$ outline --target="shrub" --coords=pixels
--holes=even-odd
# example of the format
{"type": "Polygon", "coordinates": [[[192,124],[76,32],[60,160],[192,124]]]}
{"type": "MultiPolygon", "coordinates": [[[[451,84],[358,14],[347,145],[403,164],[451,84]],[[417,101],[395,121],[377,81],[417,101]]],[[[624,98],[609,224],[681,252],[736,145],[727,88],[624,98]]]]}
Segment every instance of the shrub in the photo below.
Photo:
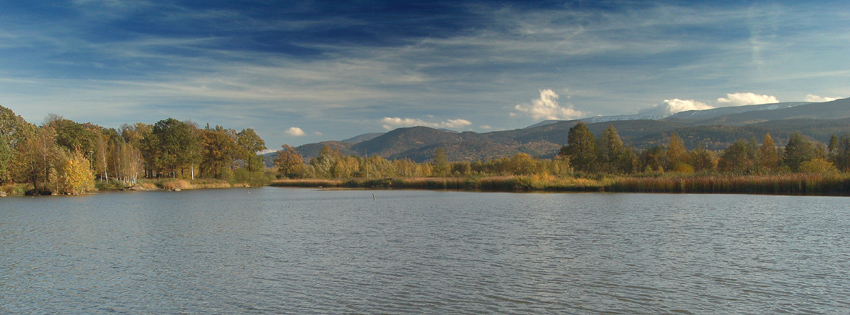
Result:
{"type": "Polygon", "coordinates": [[[821,174],[834,174],[838,172],[837,168],[831,163],[821,158],[817,158],[807,161],[803,162],[800,166],[800,172],[804,173],[821,174]]]}
{"type": "Polygon", "coordinates": [[[694,173],[694,169],[691,165],[681,162],[677,162],[674,166],[674,170],[672,170],[676,173],[686,174],[690,174],[694,173]]]}

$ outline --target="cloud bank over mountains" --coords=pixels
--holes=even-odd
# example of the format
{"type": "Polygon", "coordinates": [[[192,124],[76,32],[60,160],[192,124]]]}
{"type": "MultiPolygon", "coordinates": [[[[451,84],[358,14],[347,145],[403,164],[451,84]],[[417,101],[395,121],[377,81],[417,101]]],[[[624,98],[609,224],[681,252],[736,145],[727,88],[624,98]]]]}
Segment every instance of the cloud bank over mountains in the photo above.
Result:
{"type": "Polygon", "coordinates": [[[450,119],[440,122],[428,122],[421,119],[390,117],[386,117],[381,120],[384,129],[389,130],[402,127],[422,126],[443,129],[457,129],[467,127],[473,124],[469,121],[464,119],[450,119]]]}
{"type": "MultiPolygon", "coordinates": [[[[717,98],[713,105],[692,99],[666,99],[654,106],[642,109],[635,115],[626,115],[616,116],[616,119],[659,119],[671,116],[681,112],[700,110],[708,110],[723,107],[730,107],[780,103],[779,99],[775,96],[750,92],[740,92],[736,93],[729,93],[724,97],[717,98]]],[[[588,113],[575,110],[570,102],[565,106],[561,106],[558,102],[559,95],[550,89],[541,89],[539,98],[533,99],[531,103],[518,104],[514,107],[515,111],[509,114],[513,117],[523,115],[538,120],[568,120],[586,117],[588,113]]],[[[840,99],[833,97],[823,97],[808,93],[805,102],[826,102],[840,99]]]]}
{"type": "MultiPolygon", "coordinates": [[[[547,120],[570,119],[578,118],[586,114],[582,112],[575,110],[572,104],[568,103],[564,106],[561,106],[558,102],[559,95],[550,89],[540,89],[540,98],[537,99],[533,99],[531,103],[519,104],[513,108],[522,114],[527,115],[537,120],[543,119],[547,120]]],[[[518,113],[510,113],[513,117],[518,113]]]]}
{"type": "Polygon", "coordinates": [[[661,118],[673,115],[680,112],[692,110],[701,110],[712,109],[716,107],[694,100],[683,100],[675,98],[677,99],[665,100],[654,107],[640,111],[638,114],[661,118]]]}
{"type": "Polygon", "coordinates": [[[726,98],[718,98],[717,103],[718,107],[738,106],[751,105],[764,104],[779,103],[779,100],[775,96],[765,95],[761,95],[753,93],[733,93],[729,94],[728,93],[726,98]]]}
{"type": "Polygon", "coordinates": [[[811,94],[808,94],[805,99],[806,102],[826,102],[833,101],[841,98],[839,97],[823,97],[811,94]]]}
{"type": "Polygon", "coordinates": [[[690,99],[684,100],[677,98],[663,101],[656,106],[639,111],[639,115],[643,115],[660,118],[667,117],[682,112],[693,110],[706,110],[721,107],[739,106],[778,103],[779,101],[777,97],[769,95],[762,95],[749,92],[744,93],[728,93],[725,98],[718,98],[714,106],[706,103],[690,99]]]}

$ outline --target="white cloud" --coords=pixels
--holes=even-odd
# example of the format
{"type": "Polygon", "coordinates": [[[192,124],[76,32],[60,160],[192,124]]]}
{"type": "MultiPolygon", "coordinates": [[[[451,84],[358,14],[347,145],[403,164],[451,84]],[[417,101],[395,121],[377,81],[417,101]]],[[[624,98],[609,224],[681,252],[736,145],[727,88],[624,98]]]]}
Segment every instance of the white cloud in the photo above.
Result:
{"type": "Polygon", "coordinates": [[[717,102],[718,106],[724,107],[727,106],[734,106],[753,105],[774,103],[778,103],[779,101],[775,96],[765,95],[761,95],[753,93],[748,92],[746,93],[733,93],[727,94],[727,98],[718,98],[717,102]]]}
{"type": "Polygon", "coordinates": [[[712,109],[716,107],[694,100],[690,100],[672,99],[670,100],[665,100],[654,107],[640,111],[640,114],[649,115],[660,117],[666,117],[681,112],[692,110],[703,110],[712,109]]]}
{"type": "Polygon", "coordinates": [[[284,132],[284,133],[290,136],[303,136],[306,134],[305,133],[301,128],[297,127],[292,127],[285,131],[284,132]]]}
{"type": "Polygon", "coordinates": [[[470,121],[463,119],[450,119],[446,121],[433,123],[418,119],[393,117],[386,117],[381,120],[384,129],[391,130],[400,127],[422,126],[436,128],[446,128],[450,129],[466,127],[472,124],[470,121]]]}
{"type": "Polygon", "coordinates": [[[515,106],[515,109],[520,112],[530,115],[533,119],[547,119],[552,120],[577,118],[585,114],[572,108],[574,105],[567,103],[565,107],[560,106],[557,100],[560,96],[550,89],[542,89],[540,92],[540,98],[532,100],[531,104],[520,104],[515,106]]]}
{"type": "Polygon", "coordinates": [[[811,94],[808,94],[805,99],[806,102],[828,102],[833,101],[838,99],[840,98],[834,97],[823,97],[811,94]]]}

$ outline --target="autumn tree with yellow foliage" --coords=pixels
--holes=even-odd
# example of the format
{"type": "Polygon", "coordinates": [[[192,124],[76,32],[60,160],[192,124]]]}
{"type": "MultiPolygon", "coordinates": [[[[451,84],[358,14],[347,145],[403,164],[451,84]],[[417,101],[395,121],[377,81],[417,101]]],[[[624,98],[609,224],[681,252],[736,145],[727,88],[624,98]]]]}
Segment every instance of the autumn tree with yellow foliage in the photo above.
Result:
{"type": "Polygon", "coordinates": [[[74,151],[65,162],[62,168],[62,172],[60,175],[60,183],[63,184],[60,191],[64,193],[75,195],[95,190],[95,176],[90,167],[90,162],[84,157],[80,151],[74,151]]]}

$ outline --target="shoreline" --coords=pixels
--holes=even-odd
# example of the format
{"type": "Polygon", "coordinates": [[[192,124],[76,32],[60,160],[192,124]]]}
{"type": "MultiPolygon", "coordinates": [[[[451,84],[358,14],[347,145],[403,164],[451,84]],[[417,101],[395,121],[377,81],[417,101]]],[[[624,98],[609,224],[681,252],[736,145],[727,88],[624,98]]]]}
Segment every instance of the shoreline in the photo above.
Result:
{"type": "MultiPolygon", "coordinates": [[[[193,180],[175,179],[162,179],[158,180],[147,180],[141,181],[132,186],[124,186],[122,183],[112,182],[107,183],[101,182],[96,183],[99,187],[96,190],[83,192],[76,194],[58,194],[47,192],[36,192],[32,187],[27,184],[13,184],[0,186],[0,198],[5,197],[24,197],[47,196],[75,196],[92,195],[102,192],[135,192],[158,191],[173,191],[178,192],[184,190],[217,189],[242,188],[248,188],[255,187],[246,182],[236,183],[232,183],[222,180],[200,179],[193,180]]],[[[261,184],[259,187],[266,186],[261,184]]]]}
{"type": "MultiPolygon", "coordinates": [[[[275,180],[265,185],[258,186],[245,183],[230,183],[225,181],[204,179],[194,181],[174,179],[141,182],[131,187],[121,187],[114,185],[103,185],[99,190],[82,194],[94,194],[102,192],[180,191],[185,190],[263,187],[322,188],[442,190],[481,192],[600,192],[698,194],[748,194],[804,196],[850,196],[850,174],[825,175],[821,174],[785,174],[781,175],[667,175],[645,176],[615,176],[563,177],[534,175],[530,176],[438,177],[356,179],[287,179],[275,180]]],[[[24,190],[21,184],[2,191],[1,197],[32,196],[31,191],[24,190]]]]}

